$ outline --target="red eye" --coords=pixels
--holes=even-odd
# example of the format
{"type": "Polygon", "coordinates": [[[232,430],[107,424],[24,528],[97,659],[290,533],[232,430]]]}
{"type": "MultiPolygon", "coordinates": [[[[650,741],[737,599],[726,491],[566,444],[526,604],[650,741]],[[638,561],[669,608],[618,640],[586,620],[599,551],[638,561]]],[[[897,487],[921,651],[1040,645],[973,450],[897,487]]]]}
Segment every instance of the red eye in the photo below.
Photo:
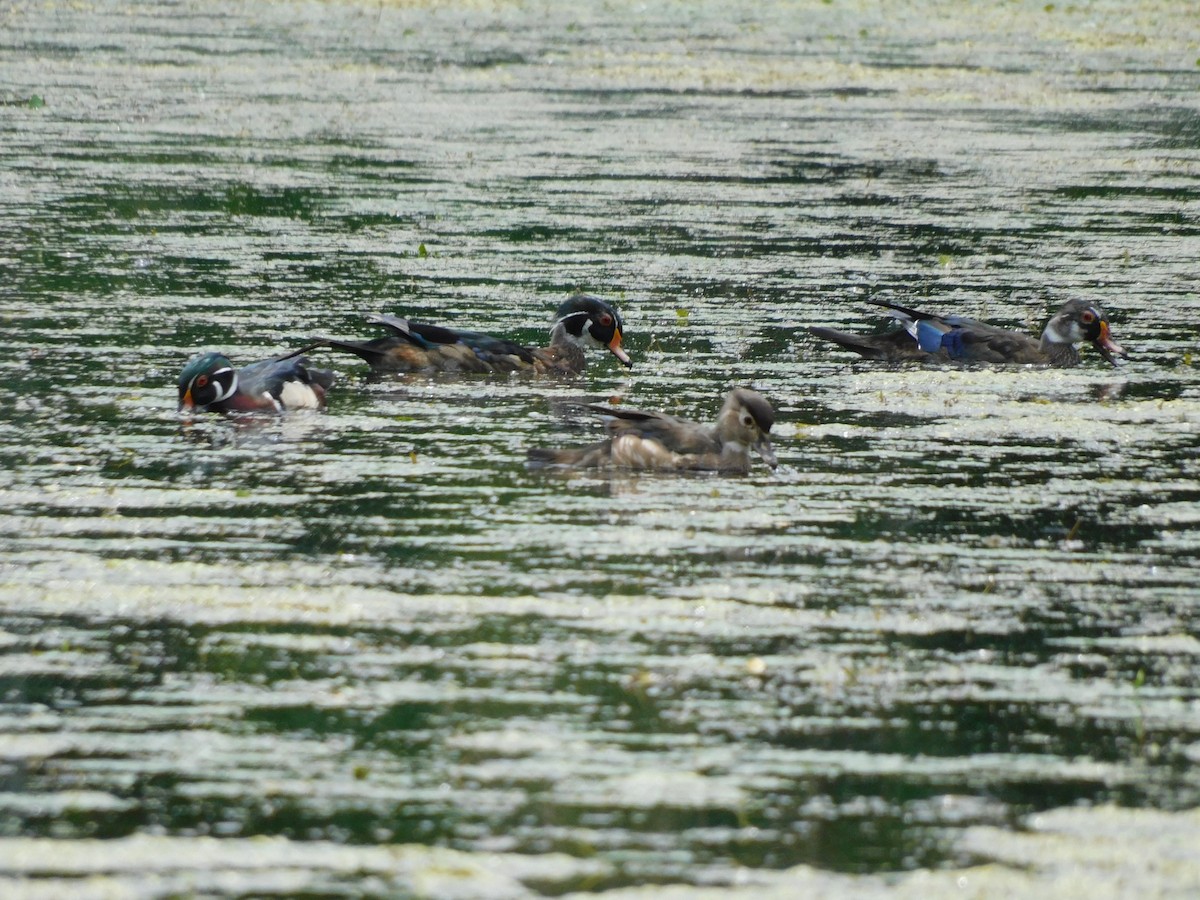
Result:
{"type": "Polygon", "coordinates": [[[1081,313],[1080,318],[1081,322],[1085,324],[1092,324],[1096,319],[1096,314],[1091,310],[1085,310],[1081,313]]]}
{"type": "Polygon", "coordinates": [[[206,386],[209,380],[207,375],[202,375],[197,377],[195,384],[196,387],[202,388],[206,386]]]}
{"type": "Polygon", "coordinates": [[[599,317],[598,321],[602,326],[607,327],[611,326],[613,322],[612,316],[606,313],[602,313],[599,317]]]}

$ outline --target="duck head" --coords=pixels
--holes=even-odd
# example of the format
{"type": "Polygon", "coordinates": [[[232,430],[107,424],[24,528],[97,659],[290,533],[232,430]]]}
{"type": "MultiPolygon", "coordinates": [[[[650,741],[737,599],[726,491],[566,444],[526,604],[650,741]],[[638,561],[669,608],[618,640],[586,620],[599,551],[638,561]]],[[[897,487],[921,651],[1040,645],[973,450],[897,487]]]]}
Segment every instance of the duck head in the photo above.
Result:
{"type": "Polygon", "coordinates": [[[769,435],[775,420],[774,411],[769,402],[760,394],[750,389],[741,388],[730,392],[726,397],[717,421],[717,432],[724,446],[735,445],[754,449],[769,467],[775,468],[778,464],[769,435]]]}
{"type": "Polygon", "coordinates": [[[1092,344],[1106,361],[1113,365],[1117,365],[1116,357],[1127,357],[1126,351],[1113,340],[1107,316],[1099,305],[1085,300],[1073,300],[1064,305],[1048,322],[1042,336],[1043,343],[1066,344],[1076,344],[1086,341],[1092,344]]]}
{"type": "Polygon", "coordinates": [[[551,330],[551,343],[562,340],[581,346],[607,349],[627,367],[632,367],[632,361],[622,347],[623,333],[623,322],[617,310],[601,299],[591,295],[580,293],[569,298],[556,311],[551,330]]]}
{"type": "Polygon", "coordinates": [[[220,353],[208,352],[191,359],[181,373],[179,380],[179,410],[199,409],[206,410],[229,399],[237,392],[238,384],[237,371],[229,360],[220,353]]]}

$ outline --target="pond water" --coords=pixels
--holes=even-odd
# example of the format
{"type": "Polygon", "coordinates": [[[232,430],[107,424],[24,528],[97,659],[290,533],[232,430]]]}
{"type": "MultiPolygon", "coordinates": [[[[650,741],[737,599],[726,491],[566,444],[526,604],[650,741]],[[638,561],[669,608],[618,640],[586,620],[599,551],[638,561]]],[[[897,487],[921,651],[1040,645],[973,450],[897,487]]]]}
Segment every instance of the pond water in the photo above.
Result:
{"type": "Polygon", "coordinates": [[[0,7],[0,293],[6,327],[0,357],[0,886],[6,896],[344,895],[522,897],[585,894],[755,896],[1189,895],[1200,890],[1200,491],[1196,260],[1200,255],[1200,20],[1180,3],[861,3],[252,2],[16,2],[0,7]],[[541,341],[555,306],[575,288],[607,296],[624,312],[632,371],[599,353],[578,380],[371,378],[352,356],[312,354],[339,375],[328,410],[247,424],[177,416],[175,378],[193,352],[215,347],[241,364],[299,347],[310,335],[370,336],[363,315],[383,311],[541,341]],[[525,466],[529,446],[584,444],[599,428],[577,404],[610,400],[709,419],[731,385],[754,385],[776,405],[778,468],[739,478],[541,472],[525,466]],[[903,367],[862,361],[805,333],[813,323],[869,332],[885,325],[869,298],[977,315],[1034,332],[1071,295],[1099,301],[1131,359],[1114,369],[1087,348],[1078,370],[903,367]]]}

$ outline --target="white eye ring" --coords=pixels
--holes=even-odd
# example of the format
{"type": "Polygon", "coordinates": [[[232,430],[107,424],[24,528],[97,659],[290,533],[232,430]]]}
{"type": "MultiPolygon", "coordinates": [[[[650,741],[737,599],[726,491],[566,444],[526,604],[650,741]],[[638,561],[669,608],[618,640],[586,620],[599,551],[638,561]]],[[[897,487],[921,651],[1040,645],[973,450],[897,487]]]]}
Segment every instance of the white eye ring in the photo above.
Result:
{"type": "Polygon", "coordinates": [[[743,426],[749,427],[753,426],[754,422],[753,417],[749,415],[745,415],[742,419],[743,426]]]}

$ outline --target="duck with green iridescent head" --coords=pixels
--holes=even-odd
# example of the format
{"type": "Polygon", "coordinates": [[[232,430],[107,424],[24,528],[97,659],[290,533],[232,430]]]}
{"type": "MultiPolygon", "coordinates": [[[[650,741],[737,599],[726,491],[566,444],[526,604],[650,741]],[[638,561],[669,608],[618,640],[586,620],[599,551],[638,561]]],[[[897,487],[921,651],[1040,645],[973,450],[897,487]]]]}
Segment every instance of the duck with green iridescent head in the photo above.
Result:
{"type": "Polygon", "coordinates": [[[351,341],[329,338],[314,338],[312,343],[348,352],[362,358],[376,374],[412,373],[501,374],[516,372],[562,376],[577,375],[586,368],[586,351],[594,349],[607,350],[628,368],[633,362],[622,347],[624,325],[618,311],[607,302],[593,295],[578,293],[571,296],[558,307],[552,322],[547,347],[534,347],[479,332],[417,322],[390,315],[371,315],[366,320],[387,330],[388,335],[367,341],[351,341]]]}
{"type": "Polygon", "coordinates": [[[190,360],[181,373],[178,384],[180,410],[223,413],[280,412],[290,409],[320,409],[325,407],[327,390],[332,386],[334,377],[331,372],[311,367],[302,355],[291,354],[250,364],[239,369],[222,353],[206,351],[190,360]]]}

